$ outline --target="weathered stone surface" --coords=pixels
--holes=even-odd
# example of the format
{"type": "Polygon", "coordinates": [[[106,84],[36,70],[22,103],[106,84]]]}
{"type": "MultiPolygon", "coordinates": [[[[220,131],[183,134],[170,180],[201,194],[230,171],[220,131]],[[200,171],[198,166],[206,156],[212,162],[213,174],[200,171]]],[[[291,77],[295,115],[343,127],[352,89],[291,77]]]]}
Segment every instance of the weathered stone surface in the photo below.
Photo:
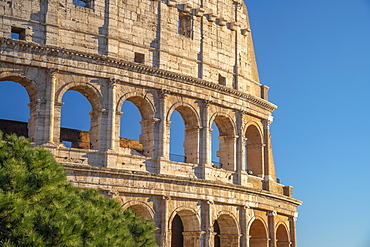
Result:
{"type": "Polygon", "coordinates": [[[240,246],[259,247],[296,246],[295,231],[296,208],[301,202],[292,198],[292,187],[281,185],[276,178],[269,130],[275,105],[268,101],[268,87],[260,84],[255,59],[248,15],[243,1],[223,0],[184,1],[180,0],[94,0],[52,0],[46,1],[14,0],[8,2],[0,1],[1,26],[0,51],[0,80],[16,81],[26,88],[30,98],[30,118],[28,123],[13,123],[1,121],[1,129],[29,136],[34,143],[48,148],[65,167],[70,181],[81,188],[96,188],[120,201],[123,207],[133,209],[140,217],[152,219],[157,227],[156,236],[160,246],[174,246],[174,237],[184,246],[240,246]],[[91,104],[91,123],[89,132],[60,128],[62,97],[67,90],[79,91],[91,104]],[[140,110],[142,130],[139,141],[120,138],[121,108],[125,101],[130,101],[140,110]],[[171,115],[176,109],[185,121],[184,162],[171,161],[169,152],[171,115]],[[220,168],[211,162],[211,144],[212,122],[216,123],[220,132],[220,168]],[[180,218],[183,226],[182,232],[171,224],[180,218]],[[71,141],[72,148],[65,147],[60,141],[71,141]]]}

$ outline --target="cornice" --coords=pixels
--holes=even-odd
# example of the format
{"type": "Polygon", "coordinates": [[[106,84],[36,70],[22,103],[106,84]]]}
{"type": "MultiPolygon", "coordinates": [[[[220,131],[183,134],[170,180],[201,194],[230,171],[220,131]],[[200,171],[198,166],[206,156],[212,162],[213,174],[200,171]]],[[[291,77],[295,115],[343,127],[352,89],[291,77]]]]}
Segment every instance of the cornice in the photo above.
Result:
{"type": "Polygon", "coordinates": [[[178,177],[178,176],[153,173],[138,171],[132,171],[112,168],[100,167],[96,167],[87,165],[79,164],[63,164],[65,170],[71,170],[71,171],[87,173],[91,175],[96,174],[94,175],[102,174],[106,177],[112,177],[116,176],[123,177],[128,177],[129,179],[146,180],[152,180],[158,182],[166,182],[182,184],[193,186],[199,186],[203,187],[207,186],[214,187],[212,188],[218,187],[222,190],[231,190],[240,193],[248,193],[253,194],[258,196],[262,196],[276,201],[281,201],[297,207],[302,204],[302,201],[292,198],[278,194],[263,190],[256,189],[238,185],[217,181],[194,178],[178,177]]]}
{"type": "Polygon", "coordinates": [[[54,46],[39,44],[22,40],[18,40],[7,38],[0,38],[0,48],[2,52],[7,49],[11,49],[18,52],[31,52],[32,54],[36,54],[56,57],[61,58],[59,57],[70,59],[78,60],[96,64],[97,65],[102,65],[126,70],[142,74],[151,75],[169,80],[176,81],[192,85],[196,85],[207,88],[219,91],[220,93],[230,94],[247,101],[248,102],[271,112],[275,110],[277,106],[265,100],[247,93],[243,92],[205,80],[189,76],[183,75],[179,73],[169,71],[149,66],[128,61],[121,60],[103,55],[88,53],[54,46]]]}

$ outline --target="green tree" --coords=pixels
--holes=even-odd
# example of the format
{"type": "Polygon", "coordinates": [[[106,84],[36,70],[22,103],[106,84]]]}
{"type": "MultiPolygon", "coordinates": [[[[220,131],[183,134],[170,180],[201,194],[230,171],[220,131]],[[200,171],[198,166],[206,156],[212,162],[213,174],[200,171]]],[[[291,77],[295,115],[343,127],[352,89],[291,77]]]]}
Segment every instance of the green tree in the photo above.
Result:
{"type": "Polygon", "coordinates": [[[108,246],[147,247],[156,246],[154,236],[154,224],[148,220],[144,222],[130,210],[122,211],[121,207],[118,202],[102,195],[97,190],[77,188],[67,181],[63,166],[55,161],[50,152],[38,147],[31,147],[30,142],[24,138],[19,138],[15,135],[5,136],[0,131],[0,246],[7,246],[92,246],[108,246]]]}

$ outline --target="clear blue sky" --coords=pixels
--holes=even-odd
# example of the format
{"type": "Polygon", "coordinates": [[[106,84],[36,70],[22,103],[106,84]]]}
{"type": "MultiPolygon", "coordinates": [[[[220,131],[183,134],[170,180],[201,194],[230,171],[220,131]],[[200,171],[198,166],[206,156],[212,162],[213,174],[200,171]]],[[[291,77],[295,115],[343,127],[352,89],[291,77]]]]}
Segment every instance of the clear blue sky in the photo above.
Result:
{"type": "Polygon", "coordinates": [[[370,247],[370,239],[370,108],[370,0],[245,0],[248,7],[261,82],[270,87],[270,101],[280,106],[274,113],[275,120],[271,127],[276,169],[283,184],[294,186],[293,196],[305,202],[299,207],[298,230],[297,229],[299,247],[370,247]]]}
{"type": "MultiPolygon", "coordinates": [[[[370,111],[370,24],[370,0],[246,0],[249,12],[261,83],[270,86],[270,101],[280,106],[274,113],[275,120],[271,128],[277,174],[283,184],[294,186],[294,197],[305,202],[299,209],[299,216],[297,224],[298,247],[370,247],[370,111]]],[[[0,82],[0,118],[5,118],[26,121],[28,112],[28,96],[19,84],[0,82]]],[[[63,100],[65,104],[62,108],[62,126],[88,130],[90,105],[82,96],[77,98],[79,108],[75,108],[74,100],[78,93],[68,91],[63,100]],[[63,118],[63,114],[67,114],[70,118],[63,118]]],[[[129,103],[123,108],[123,117],[129,117],[131,121],[140,121],[140,116],[132,117],[129,103]]],[[[139,130],[131,130],[135,127],[130,125],[130,130],[121,136],[137,139],[139,130]]],[[[172,153],[181,154],[181,136],[177,145],[172,148],[172,153]]],[[[172,119],[175,125],[182,126],[178,116],[172,119]]]]}

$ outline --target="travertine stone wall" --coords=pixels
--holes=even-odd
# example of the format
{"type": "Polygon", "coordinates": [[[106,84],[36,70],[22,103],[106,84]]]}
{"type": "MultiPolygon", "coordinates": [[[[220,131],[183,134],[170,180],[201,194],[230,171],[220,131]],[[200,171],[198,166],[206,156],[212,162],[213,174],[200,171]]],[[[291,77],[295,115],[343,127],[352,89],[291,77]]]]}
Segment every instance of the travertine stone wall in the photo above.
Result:
{"type": "MultiPolygon", "coordinates": [[[[96,188],[120,201],[123,208],[132,208],[140,217],[152,219],[157,227],[156,236],[160,246],[171,246],[172,236],[182,236],[183,246],[290,246],[295,247],[295,230],[296,208],[301,202],[292,198],[292,187],[278,183],[275,172],[269,129],[276,106],[268,101],[268,87],[259,83],[247,10],[243,1],[221,0],[109,0],[81,1],[63,0],[33,1],[32,0],[0,1],[0,81],[15,81],[26,88],[30,101],[30,116],[27,126],[28,135],[34,143],[50,150],[65,167],[70,181],[81,188],[96,188]],[[79,91],[91,104],[91,123],[89,132],[60,129],[63,96],[69,90],[79,91]],[[141,133],[139,142],[122,139],[120,133],[122,104],[128,100],[137,107],[141,115],[141,133]],[[171,161],[169,152],[171,116],[174,111],[179,111],[185,123],[184,162],[171,161]],[[211,138],[213,121],[220,131],[220,168],[211,162],[211,138]],[[171,223],[178,215],[181,219],[184,231],[176,235],[171,223]],[[68,148],[61,144],[63,140],[80,142],[79,148],[68,148]]],[[[6,129],[9,122],[0,122],[2,129],[6,129]]]]}

